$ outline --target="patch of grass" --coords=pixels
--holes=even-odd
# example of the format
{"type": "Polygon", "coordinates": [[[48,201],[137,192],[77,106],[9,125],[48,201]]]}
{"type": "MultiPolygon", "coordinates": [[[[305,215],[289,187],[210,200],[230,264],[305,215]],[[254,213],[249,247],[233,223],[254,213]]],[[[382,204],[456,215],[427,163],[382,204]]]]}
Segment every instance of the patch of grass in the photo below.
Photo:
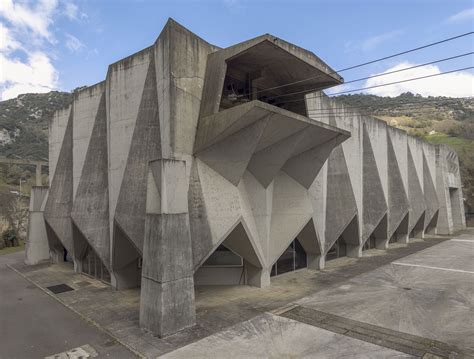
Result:
{"type": "Polygon", "coordinates": [[[25,244],[23,240],[21,240],[20,243],[20,245],[16,247],[6,247],[2,249],[0,249],[0,255],[2,255],[23,251],[25,247],[25,244]]]}

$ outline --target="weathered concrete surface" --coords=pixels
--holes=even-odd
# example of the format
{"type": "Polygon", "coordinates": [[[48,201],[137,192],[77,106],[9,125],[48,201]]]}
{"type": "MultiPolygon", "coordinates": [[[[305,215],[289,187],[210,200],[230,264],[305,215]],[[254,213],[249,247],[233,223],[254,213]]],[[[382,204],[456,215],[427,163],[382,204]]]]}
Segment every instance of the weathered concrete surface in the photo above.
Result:
{"type": "Polygon", "coordinates": [[[194,324],[195,320],[194,293],[194,285],[190,231],[186,191],[186,162],[173,160],[158,160],[150,162],[147,180],[147,191],[145,229],[145,236],[140,303],[140,324],[142,328],[162,337],[175,333],[194,324]]]}
{"type": "MultiPolygon", "coordinates": [[[[153,45],[109,66],[105,81],[75,93],[73,105],[57,113],[50,123],[51,186],[44,213],[48,241],[55,257],[61,255],[64,246],[74,256],[76,269],[80,271],[86,250],[92,249],[105,267],[111,270],[111,284],[118,289],[137,287],[143,278],[144,298],[187,298],[192,303],[192,271],[196,272],[221,244],[242,257],[242,283],[263,287],[270,285],[270,269],[296,237],[305,251],[310,268],[324,268],[327,253],[337,240],[348,257],[360,258],[366,241],[384,250],[390,242],[408,243],[409,238],[422,238],[425,232],[450,233],[465,226],[458,160],[454,151],[423,142],[327,97],[321,90],[340,83],[344,80],[314,54],[268,34],[222,49],[208,43],[170,19],[153,45]],[[162,184],[175,182],[181,190],[166,194],[171,187],[155,186],[152,195],[158,203],[148,203],[149,163],[158,159],[170,159],[187,163],[180,176],[165,173],[152,175],[162,184]],[[174,280],[183,282],[162,297],[164,284],[157,274],[167,266],[188,268],[189,273],[174,280]],[[171,245],[175,236],[189,239],[181,243],[174,263],[162,257],[167,253],[161,242],[171,245]],[[186,210],[174,211],[174,203],[184,203],[186,210]],[[144,253],[146,240],[155,254],[144,253]],[[150,277],[142,276],[142,259],[147,272],[150,277]]],[[[156,302],[147,308],[167,310],[170,328],[179,329],[168,314],[177,309],[156,302]]],[[[184,320],[181,327],[190,325],[184,320]]],[[[186,311],[192,317],[192,308],[186,311]]]]}
{"type": "Polygon", "coordinates": [[[48,191],[48,187],[42,186],[33,186],[31,190],[29,211],[28,218],[28,226],[27,239],[25,245],[25,263],[29,265],[34,265],[44,261],[48,261],[50,258],[50,249],[47,236],[43,213],[48,191]]]}
{"type": "Polygon", "coordinates": [[[226,330],[179,349],[161,357],[166,359],[197,358],[213,358],[227,356],[234,358],[267,358],[271,357],[320,358],[333,358],[337,357],[352,358],[415,358],[412,356],[339,334],[334,333],[290,319],[268,314],[264,314],[250,320],[234,326],[226,330]]]}

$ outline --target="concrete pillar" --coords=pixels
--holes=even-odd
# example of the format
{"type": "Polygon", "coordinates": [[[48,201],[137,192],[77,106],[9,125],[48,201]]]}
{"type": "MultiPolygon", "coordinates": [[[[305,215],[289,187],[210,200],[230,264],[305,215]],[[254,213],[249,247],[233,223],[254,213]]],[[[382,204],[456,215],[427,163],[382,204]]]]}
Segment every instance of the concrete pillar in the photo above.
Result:
{"type": "Polygon", "coordinates": [[[358,258],[362,257],[362,245],[356,245],[346,244],[346,255],[347,257],[358,258]]]}
{"type": "Polygon", "coordinates": [[[397,239],[397,243],[408,244],[409,242],[409,235],[407,234],[399,234],[397,239]]]}
{"type": "Polygon", "coordinates": [[[162,337],[175,333],[195,324],[193,264],[188,209],[186,174],[186,165],[184,161],[162,159],[149,162],[146,209],[145,234],[143,250],[143,261],[140,306],[140,326],[147,331],[162,337]]]}
{"type": "Polygon", "coordinates": [[[314,254],[309,254],[308,252],[307,257],[307,265],[308,269],[321,270],[325,268],[325,257],[324,255],[314,254]]]}
{"type": "Polygon", "coordinates": [[[389,239],[390,238],[376,238],[375,241],[375,245],[376,249],[380,249],[384,250],[388,249],[389,239]]]}
{"type": "Polygon", "coordinates": [[[33,186],[31,190],[28,225],[27,236],[25,246],[25,263],[28,265],[34,265],[44,261],[48,261],[50,258],[50,250],[47,236],[45,223],[43,214],[44,208],[44,203],[47,196],[48,187],[37,186],[33,186]]]}
{"type": "Polygon", "coordinates": [[[245,265],[247,280],[247,285],[254,286],[260,288],[264,288],[270,286],[270,274],[271,268],[259,268],[246,261],[245,260],[245,265]]]}
{"type": "Polygon", "coordinates": [[[36,164],[36,186],[41,186],[42,184],[42,171],[41,164],[36,164]]]}

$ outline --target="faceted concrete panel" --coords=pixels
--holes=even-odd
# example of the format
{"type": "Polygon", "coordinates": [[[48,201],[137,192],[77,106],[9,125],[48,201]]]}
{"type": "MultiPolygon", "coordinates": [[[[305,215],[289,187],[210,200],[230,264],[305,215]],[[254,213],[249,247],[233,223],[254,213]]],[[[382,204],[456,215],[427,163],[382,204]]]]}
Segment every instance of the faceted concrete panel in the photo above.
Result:
{"type": "Polygon", "coordinates": [[[140,251],[143,245],[144,225],[144,216],[146,204],[146,186],[149,161],[159,158],[160,154],[160,144],[158,140],[160,135],[158,112],[156,80],[155,68],[153,58],[151,58],[145,83],[142,93],[136,124],[132,138],[130,149],[118,199],[115,214],[115,219],[120,225],[127,235],[134,243],[140,251]]]}
{"type": "Polygon", "coordinates": [[[261,253],[260,255],[260,250],[256,248],[246,231],[244,225],[240,222],[227,237],[224,241],[223,244],[228,248],[239,255],[247,261],[258,268],[262,268],[264,265],[261,253]]]}
{"type": "Polygon", "coordinates": [[[407,153],[408,153],[408,197],[410,205],[409,216],[409,233],[413,230],[426,208],[423,191],[420,182],[416,168],[416,165],[413,159],[412,153],[409,146],[407,153]]]}
{"type": "Polygon", "coordinates": [[[285,164],[282,170],[294,179],[304,187],[309,189],[313,183],[321,169],[326,162],[333,149],[340,144],[342,136],[338,136],[333,139],[323,144],[319,145],[288,160],[285,164]]]}
{"type": "Polygon", "coordinates": [[[363,199],[362,218],[363,222],[362,235],[362,242],[366,241],[379,223],[382,217],[386,216],[387,210],[387,205],[385,198],[382,182],[377,166],[373,149],[367,129],[364,123],[363,130],[363,199]]]}
{"type": "Polygon", "coordinates": [[[325,236],[325,252],[330,248],[342,233],[347,226],[358,213],[356,201],[348,171],[344,154],[342,147],[338,146],[331,154],[328,160],[327,187],[326,225],[325,236]]]}
{"type": "MultiPolygon", "coordinates": [[[[387,159],[387,123],[381,120],[373,118],[365,118],[364,124],[365,130],[370,140],[372,150],[377,167],[378,172],[385,197],[386,201],[388,198],[388,179],[387,172],[388,174],[387,159]]],[[[364,134],[365,137],[365,131],[364,134]]]]}
{"type": "MultiPolygon", "coordinates": [[[[142,98],[144,88],[145,80],[149,71],[150,63],[151,49],[147,48],[129,57],[109,66],[106,83],[107,91],[107,97],[106,102],[107,108],[108,130],[109,162],[109,199],[110,203],[109,208],[111,227],[112,228],[113,220],[122,183],[124,173],[129,155],[133,135],[142,98]]],[[[157,101],[157,94],[154,100],[157,101]]]]}
{"type": "Polygon", "coordinates": [[[50,185],[53,178],[56,169],[57,163],[62,146],[66,129],[72,110],[72,106],[69,106],[54,113],[54,114],[49,124],[49,171],[50,185]]]}
{"type": "Polygon", "coordinates": [[[402,177],[394,147],[392,143],[391,136],[389,135],[387,140],[387,166],[389,170],[388,175],[388,232],[389,238],[394,233],[409,210],[409,204],[402,177]]]}
{"type": "Polygon", "coordinates": [[[223,177],[199,160],[195,161],[197,171],[191,179],[192,183],[190,191],[192,192],[192,199],[189,207],[192,233],[198,233],[202,235],[193,240],[193,253],[195,265],[205,260],[212,252],[227,236],[238,223],[241,217],[241,209],[238,189],[223,177]]]}
{"type": "Polygon", "coordinates": [[[100,258],[106,267],[110,269],[110,246],[109,233],[108,178],[107,125],[105,99],[105,94],[103,93],[99,104],[92,131],[89,144],[86,152],[81,176],[77,187],[76,198],[73,205],[71,216],[79,231],[81,231],[84,237],[100,258]]]}
{"type": "Polygon", "coordinates": [[[430,170],[428,162],[425,155],[423,154],[424,190],[424,198],[426,206],[425,218],[424,229],[426,229],[432,220],[435,215],[438,211],[439,207],[437,195],[435,186],[433,182],[433,177],[430,170]]]}
{"type": "MultiPolygon", "coordinates": [[[[48,196],[44,211],[44,216],[52,231],[54,231],[56,237],[69,252],[73,253],[73,245],[71,221],[70,214],[71,214],[73,199],[73,155],[72,151],[73,147],[72,127],[73,117],[71,112],[68,122],[61,147],[54,176],[52,179],[48,196]]],[[[55,247],[57,243],[55,239],[51,238],[50,246],[55,247]]]]}
{"type": "Polygon", "coordinates": [[[198,153],[197,157],[220,174],[236,187],[246,169],[265,128],[268,123],[268,119],[264,119],[246,127],[223,140],[213,145],[198,153]]]}
{"type": "Polygon", "coordinates": [[[408,193],[408,166],[407,161],[408,157],[407,152],[408,147],[407,140],[408,136],[404,131],[391,127],[387,127],[388,138],[390,138],[393,148],[397,150],[394,151],[398,166],[403,182],[406,193],[408,193]]]}
{"type": "Polygon", "coordinates": [[[262,186],[266,188],[271,182],[286,162],[293,154],[296,146],[301,140],[305,133],[304,131],[297,132],[278,142],[255,153],[252,158],[248,166],[250,172],[258,179],[262,186]]]}
{"type": "MultiPolygon", "coordinates": [[[[105,81],[74,93],[74,97],[73,114],[74,118],[73,125],[73,155],[74,159],[73,168],[73,176],[74,198],[75,198],[81,175],[83,171],[83,167],[93,128],[96,119],[99,106],[103,106],[103,116],[106,117],[105,100],[105,81]]],[[[107,141],[106,135],[103,140],[107,141]]]]}
{"type": "Polygon", "coordinates": [[[310,199],[307,190],[281,171],[274,181],[273,190],[272,213],[269,238],[270,242],[269,263],[273,264],[303,228],[311,218],[313,212],[310,199]]]}

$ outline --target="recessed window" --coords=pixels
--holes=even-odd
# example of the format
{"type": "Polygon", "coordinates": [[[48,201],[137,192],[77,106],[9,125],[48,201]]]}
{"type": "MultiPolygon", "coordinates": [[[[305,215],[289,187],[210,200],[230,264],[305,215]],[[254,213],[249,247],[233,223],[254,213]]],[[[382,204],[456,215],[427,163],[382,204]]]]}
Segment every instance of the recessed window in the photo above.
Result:
{"type": "Polygon", "coordinates": [[[223,245],[219,245],[219,246],[204,263],[203,266],[243,266],[243,258],[238,255],[223,245]]]}
{"type": "Polygon", "coordinates": [[[288,247],[272,267],[271,276],[274,276],[293,271],[307,267],[307,261],[306,252],[297,239],[295,239],[288,247]]]}

